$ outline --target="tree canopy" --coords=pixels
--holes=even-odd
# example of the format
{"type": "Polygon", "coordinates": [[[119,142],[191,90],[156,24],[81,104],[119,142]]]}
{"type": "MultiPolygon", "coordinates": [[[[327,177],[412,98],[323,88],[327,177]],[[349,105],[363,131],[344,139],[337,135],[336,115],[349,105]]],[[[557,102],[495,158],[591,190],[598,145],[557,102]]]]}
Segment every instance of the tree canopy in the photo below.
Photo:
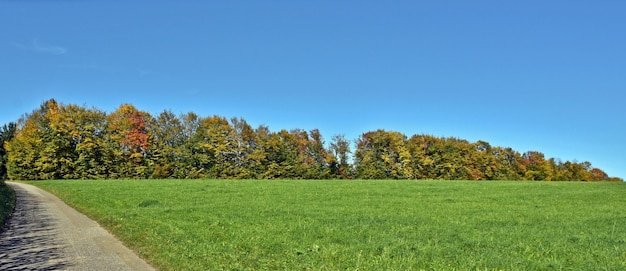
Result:
{"type": "Polygon", "coordinates": [[[435,179],[458,180],[534,180],[557,181],[621,181],[592,166],[590,162],[562,161],[552,158],[546,159],[543,153],[536,151],[519,152],[510,148],[492,146],[486,141],[471,142],[457,138],[418,134],[408,137],[400,132],[381,130],[364,132],[355,142],[355,148],[352,152],[350,141],[342,135],[334,135],[328,144],[318,129],[307,131],[299,129],[272,131],[266,126],[252,127],[242,118],[227,118],[219,116],[202,117],[192,112],[178,115],[166,110],[155,116],[124,103],[116,111],[109,113],[96,109],[71,104],[65,105],[52,99],[45,102],[37,109],[14,123],[4,126],[0,132],[0,177],[17,180],[69,179],[164,178],[192,179],[199,178],[244,179],[435,179]]]}

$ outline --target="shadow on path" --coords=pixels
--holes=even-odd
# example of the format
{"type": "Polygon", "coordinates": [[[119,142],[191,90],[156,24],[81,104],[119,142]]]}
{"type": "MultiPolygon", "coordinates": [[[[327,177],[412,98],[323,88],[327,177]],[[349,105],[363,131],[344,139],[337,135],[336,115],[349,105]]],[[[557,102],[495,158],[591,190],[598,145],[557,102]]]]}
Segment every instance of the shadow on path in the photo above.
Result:
{"type": "Polygon", "coordinates": [[[0,270],[63,270],[71,268],[70,263],[66,260],[65,249],[57,239],[57,235],[59,230],[57,222],[48,215],[43,204],[35,199],[19,186],[11,185],[16,194],[16,206],[13,215],[9,220],[8,225],[4,232],[0,233],[0,270]]]}

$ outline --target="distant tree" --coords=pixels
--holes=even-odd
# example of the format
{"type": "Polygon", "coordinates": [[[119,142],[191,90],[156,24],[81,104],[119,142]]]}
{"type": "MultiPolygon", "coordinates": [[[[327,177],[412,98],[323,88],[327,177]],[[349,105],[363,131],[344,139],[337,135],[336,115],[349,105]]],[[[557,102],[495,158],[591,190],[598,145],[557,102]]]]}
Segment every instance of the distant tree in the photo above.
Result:
{"type": "Polygon", "coordinates": [[[250,156],[250,168],[256,177],[260,179],[268,179],[268,177],[274,177],[273,174],[267,174],[269,168],[274,167],[272,161],[275,156],[274,153],[274,147],[270,142],[273,135],[268,126],[263,125],[259,125],[254,131],[255,137],[255,147],[252,154],[250,156]]]}
{"type": "Polygon", "coordinates": [[[483,141],[479,141],[474,143],[475,149],[472,162],[474,167],[472,179],[477,180],[495,180],[497,175],[498,167],[496,158],[493,151],[493,147],[487,142],[483,141]]]}
{"type": "Polygon", "coordinates": [[[550,167],[548,163],[545,159],[545,157],[543,153],[536,151],[528,151],[522,155],[522,162],[526,170],[524,174],[524,179],[529,180],[552,180],[552,176],[550,167]]]}
{"type": "Polygon", "coordinates": [[[5,144],[12,140],[15,134],[16,130],[16,123],[11,122],[8,124],[3,125],[0,131],[0,182],[4,183],[2,182],[8,177],[7,172],[7,166],[6,168],[8,158],[8,154],[5,148],[5,144]]]}
{"type": "Polygon", "coordinates": [[[231,177],[239,179],[251,179],[256,178],[259,173],[257,169],[260,167],[261,161],[263,158],[262,152],[260,150],[260,141],[254,129],[242,118],[231,118],[230,122],[233,129],[233,140],[235,144],[233,147],[233,154],[231,164],[231,177]]]}
{"type": "Polygon", "coordinates": [[[151,117],[149,113],[140,111],[130,104],[123,104],[114,112],[107,116],[107,125],[105,131],[106,142],[109,156],[106,160],[106,166],[112,169],[111,173],[111,177],[116,178],[146,178],[151,175],[150,169],[150,162],[147,158],[148,151],[150,147],[151,134],[148,130],[148,125],[151,121],[151,117]]]}
{"type": "Polygon", "coordinates": [[[47,130],[48,125],[44,116],[47,109],[47,102],[41,104],[40,108],[29,114],[24,115],[18,122],[17,129],[13,139],[7,143],[5,143],[5,147],[8,154],[7,165],[7,173],[9,179],[18,180],[33,180],[40,179],[40,174],[35,164],[39,159],[41,144],[37,140],[43,138],[43,130],[47,130]]]}
{"type": "Polygon", "coordinates": [[[174,176],[175,170],[178,166],[181,166],[182,150],[186,140],[184,133],[184,126],[180,119],[170,111],[165,110],[161,113],[149,123],[147,128],[152,136],[152,148],[148,148],[148,155],[152,162],[153,168],[150,178],[169,178],[174,176]]]}
{"type": "Polygon", "coordinates": [[[376,130],[378,131],[368,132],[361,135],[357,142],[357,148],[355,152],[355,164],[357,177],[367,179],[408,179],[413,177],[413,171],[410,152],[406,145],[406,136],[398,132],[390,132],[382,130],[376,130]]]}
{"type": "Polygon", "coordinates": [[[429,173],[429,177],[433,179],[440,179],[449,180],[470,179],[466,165],[467,153],[471,148],[471,145],[467,141],[451,137],[435,139],[429,142],[426,152],[428,156],[430,156],[433,161],[433,166],[429,173]]]}
{"type": "Polygon", "coordinates": [[[318,129],[314,129],[308,132],[308,140],[305,144],[305,147],[303,155],[304,156],[303,160],[305,164],[306,171],[303,177],[306,179],[329,179],[331,176],[331,164],[334,159],[333,157],[325,147],[325,142],[321,133],[318,129]]]}
{"type": "Polygon", "coordinates": [[[59,104],[54,99],[43,103],[40,109],[24,117],[14,142],[10,143],[13,178],[24,179],[72,179],[101,178],[106,177],[108,172],[104,162],[106,148],[104,142],[103,135],[106,124],[105,113],[95,109],[87,109],[81,106],[59,104]]]}
{"type": "Polygon", "coordinates": [[[16,180],[31,180],[56,179],[62,177],[57,164],[61,161],[58,159],[59,149],[64,146],[55,146],[54,143],[63,143],[60,141],[56,141],[57,132],[51,121],[50,117],[58,112],[58,105],[54,98],[43,103],[40,108],[25,116],[18,121],[16,132],[13,139],[4,145],[8,153],[7,168],[8,178],[16,180]]]}
{"type": "Polygon", "coordinates": [[[590,171],[592,170],[591,163],[585,162],[580,163],[576,161],[571,162],[567,162],[564,164],[565,168],[564,169],[570,177],[570,181],[592,181],[592,174],[590,171]]]}
{"type": "Polygon", "coordinates": [[[425,135],[413,135],[407,142],[410,153],[412,158],[413,178],[418,179],[436,179],[437,177],[434,171],[435,167],[435,162],[432,151],[434,145],[438,143],[439,139],[433,136],[429,135],[425,135]]]}
{"type": "Polygon", "coordinates": [[[350,157],[351,151],[349,142],[344,135],[336,135],[332,137],[330,145],[331,163],[330,161],[331,174],[333,177],[337,177],[343,179],[350,179],[352,176],[352,167],[350,163],[350,157]]]}
{"type": "Polygon", "coordinates": [[[106,113],[96,109],[86,109],[85,107],[74,105],[62,106],[60,125],[63,129],[63,134],[67,137],[68,145],[66,158],[69,159],[68,171],[63,178],[74,179],[98,179],[107,177],[109,173],[105,166],[106,146],[104,135],[106,127],[106,113]]]}
{"type": "Polygon", "coordinates": [[[183,128],[183,134],[184,142],[179,151],[177,167],[175,168],[173,177],[183,179],[181,178],[191,179],[202,178],[205,174],[202,162],[202,154],[198,153],[197,144],[200,138],[197,134],[200,132],[200,123],[202,122],[203,118],[192,112],[180,116],[183,128]]]}
{"type": "Polygon", "coordinates": [[[555,179],[561,181],[573,181],[574,179],[573,173],[571,170],[571,164],[573,164],[569,161],[563,162],[559,160],[555,160],[555,169],[556,167],[555,174],[555,179]]]}
{"type": "Polygon", "coordinates": [[[511,148],[498,148],[493,149],[493,150],[498,166],[496,170],[496,179],[501,180],[522,180],[524,175],[525,167],[523,166],[521,154],[511,148]]]}
{"type": "Polygon", "coordinates": [[[200,168],[203,172],[201,177],[220,178],[228,177],[229,173],[227,169],[231,166],[227,165],[234,155],[233,145],[235,144],[233,136],[234,131],[226,118],[218,116],[203,118],[200,122],[199,126],[194,138],[194,144],[193,149],[196,166],[200,168]]]}
{"type": "Polygon", "coordinates": [[[45,179],[148,178],[257,178],[268,179],[289,178],[306,179],[353,178],[376,179],[428,179],[590,181],[622,181],[593,166],[590,162],[564,161],[546,157],[539,151],[529,151],[522,154],[510,148],[494,146],[485,141],[470,142],[455,137],[437,137],[429,135],[414,135],[409,138],[399,132],[380,130],[363,133],[356,141],[356,148],[352,156],[349,141],[342,135],[333,136],[328,146],[318,128],[308,131],[299,129],[274,131],[262,125],[254,129],[242,118],[227,119],[221,116],[201,117],[192,112],[178,116],[169,111],[164,111],[155,118],[129,104],[124,104],[110,114],[81,106],[60,104],[51,98],[31,113],[0,129],[0,178],[37,180],[45,179]]]}
{"type": "Polygon", "coordinates": [[[590,170],[591,177],[591,181],[604,181],[609,179],[609,176],[602,170],[598,168],[594,168],[590,170]]]}
{"type": "Polygon", "coordinates": [[[298,147],[296,139],[293,134],[283,129],[278,132],[272,132],[266,135],[262,135],[267,138],[263,143],[263,148],[265,152],[266,162],[265,170],[260,178],[267,179],[296,178],[302,178],[303,169],[301,164],[298,160],[298,147]]]}

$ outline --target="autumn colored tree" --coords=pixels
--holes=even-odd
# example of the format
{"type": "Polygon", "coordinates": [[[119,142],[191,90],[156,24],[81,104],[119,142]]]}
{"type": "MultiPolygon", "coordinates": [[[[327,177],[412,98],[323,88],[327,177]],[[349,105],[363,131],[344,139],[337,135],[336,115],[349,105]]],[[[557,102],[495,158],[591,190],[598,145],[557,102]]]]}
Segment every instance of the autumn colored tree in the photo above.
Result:
{"type": "Polygon", "coordinates": [[[276,156],[274,155],[275,147],[271,144],[274,133],[271,132],[268,126],[263,125],[259,125],[254,131],[255,137],[255,147],[253,152],[250,156],[250,168],[256,177],[260,179],[267,179],[276,178],[273,172],[268,174],[268,170],[273,163],[271,159],[276,156]]]}
{"type": "Polygon", "coordinates": [[[237,143],[235,137],[235,131],[226,118],[218,116],[213,116],[201,120],[194,142],[194,154],[199,166],[204,170],[203,176],[215,178],[232,178],[233,166],[236,154],[236,147],[237,143]]]}
{"type": "Polygon", "coordinates": [[[472,171],[472,179],[477,180],[495,180],[498,169],[497,161],[493,151],[493,147],[487,142],[483,141],[479,141],[473,144],[476,149],[476,152],[472,152],[473,159],[472,163],[475,168],[472,171]]]}
{"type": "Polygon", "coordinates": [[[593,168],[589,162],[584,162],[580,163],[576,161],[571,162],[567,161],[558,166],[558,174],[563,178],[560,180],[569,181],[593,181],[593,173],[591,172],[593,168]]]}
{"type": "MultiPolygon", "coordinates": [[[[89,109],[76,105],[67,105],[59,104],[53,100],[49,100],[39,110],[28,116],[20,133],[19,139],[15,144],[17,148],[28,146],[28,142],[35,144],[30,147],[38,151],[34,165],[39,179],[71,179],[102,178],[107,176],[107,170],[104,166],[103,132],[105,125],[105,114],[95,109],[89,109]],[[33,142],[32,136],[36,137],[33,142]]],[[[21,149],[27,153],[30,151],[21,149]]]]}
{"type": "Polygon", "coordinates": [[[37,180],[50,179],[57,179],[67,177],[66,175],[72,172],[71,163],[71,144],[68,139],[67,130],[62,126],[59,105],[55,100],[51,99],[43,103],[40,108],[25,116],[18,123],[18,127],[13,139],[5,145],[8,155],[7,168],[8,178],[13,179],[37,180]]]}
{"type": "Polygon", "coordinates": [[[303,175],[304,171],[303,165],[299,159],[299,143],[296,136],[299,132],[294,130],[292,134],[283,128],[280,132],[271,133],[266,143],[266,155],[268,164],[265,171],[261,177],[265,179],[301,179],[303,175]]]}
{"type": "Polygon", "coordinates": [[[390,132],[382,130],[375,131],[362,134],[357,143],[357,148],[355,152],[355,162],[357,177],[367,179],[408,179],[413,177],[413,171],[410,152],[406,145],[406,136],[398,132],[390,132]]]}
{"type": "Polygon", "coordinates": [[[510,148],[492,147],[492,152],[496,161],[496,166],[494,174],[494,180],[521,180],[525,169],[521,163],[522,157],[520,153],[510,148]]]}
{"type": "Polygon", "coordinates": [[[326,149],[324,140],[321,133],[318,129],[314,129],[308,132],[300,130],[295,130],[291,132],[297,140],[298,156],[299,156],[298,160],[304,170],[302,178],[307,179],[329,179],[331,176],[331,170],[330,165],[335,159],[326,149]]]}
{"type": "Polygon", "coordinates": [[[451,138],[429,138],[426,150],[426,155],[429,156],[432,162],[428,172],[428,179],[469,179],[466,173],[464,165],[462,150],[469,148],[463,146],[468,144],[469,142],[458,139],[449,137],[451,138]]]}
{"type": "Polygon", "coordinates": [[[43,147],[42,144],[45,133],[50,133],[49,122],[45,116],[49,106],[56,106],[56,101],[50,100],[43,103],[40,108],[25,116],[18,121],[17,130],[13,139],[4,145],[8,154],[7,167],[8,178],[15,180],[34,180],[45,179],[45,172],[41,172],[41,163],[39,162],[43,147]]]}
{"type": "Polygon", "coordinates": [[[236,145],[234,149],[235,153],[233,159],[231,175],[235,178],[242,179],[255,179],[261,172],[261,162],[265,157],[260,147],[260,140],[255,131],[243,118],[232,118],[230,122],[234,130],[233,134],[236,145]]]}
{"type": "Polygon", "coordinates": [[[553,174],[549,165],[545,158],[544,154],[540,152],[536,151],[528,151],[522,155],[522,161],[523,165],[526,170],[524,175],[524,179],[529,180],[552,180],[553,174]]]}
{"type": "Polygon", "coordinates": [[[437,175],[433,172],[434,170],[435,162],[432,155],[431,151],[434,144],[438,144],[438,139],[433,136],[427,135],[413,135],[407,142],[408,146],[412,159],[411,167],[413,168],[413,179],[435,179],[437,175]]]}
{"type": "Polygon", "coordinates": [[[105,146],[104,134],[106,126],[106,114],[102,111],[95,109],[87,109],[81,106],[73,105],[62,106],[59,116],[59,127],[63,127],[60,134],[64,134],[68,142],[67,157],[72,159],[68,161],[71,171],[63,178],[78,179],[98,179],[107,177],[109,173],[104,161],[106,151],[105,146]]]}
{"type": "Polygon", "coordinates": [[[123,104],[114,112],[107,116],[107,125],[105,130],[106,142],[109,156],[105,161],[106,167],[111,169],[111,177],[116,178],[145,178],[149,176],[150,161],[146,159],[150,144],[151,135],[147,129],[149,121],[151,123],[151,116],[146,112],[140,111],[130,104],[123,104]]]}
{"type": "Polygon", "coordinates": [[[598,168],[592,168],[590,172],[591,177],[591,181],[605,181],[609,179],[609,176],[602,170],[598,168]]]}
{"type": "Polygon", "coordinates": [[[164,111],[155,118],[129,104],[123,104],[116,111],[109,114],[96,109],[88,109],[82,106],[59,104],[52,98],[23,118],[0,129],[0,178],[37,180],[46,179],[154,178],[216,178],[229,179],[256,178],[269,179],[288,178],[306,179],[353,178],[376,179],[438,179],[580,181],[623,181],[586,162],[566,161],[546,157],[539,151],[529,151],[522,154],[510,148],[494,146],[485,141],[470,142],[459,138],[424,135],[414,135],[407,139],[406,135],[393,131],[378,130],[365,133],[358,138],[355,153],[351,156],[350,143],[344,136],[334,136],[328,146],[318,129],[307,131],[299,129],[274,131],[262,125],[254,129],[242,118],[227,119],[221,116],[201,117],[192,112],[178,116],[169,111],[164,111]]]}

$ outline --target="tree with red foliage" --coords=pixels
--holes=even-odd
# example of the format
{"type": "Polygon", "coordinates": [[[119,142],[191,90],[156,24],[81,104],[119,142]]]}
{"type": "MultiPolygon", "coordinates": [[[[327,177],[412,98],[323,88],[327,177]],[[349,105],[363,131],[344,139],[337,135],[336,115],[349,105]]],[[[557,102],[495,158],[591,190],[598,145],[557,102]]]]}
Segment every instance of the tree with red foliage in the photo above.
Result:
{"type": "Polygon", "coordinates": [[[120,177],[145,178],[149,176],[148,170],[150,161],[147,159],[146,154],[149,148],[151,136],[147,128],[147,124],[151,117],[147,112],[140,111],[130,104],[123,104],[114,112],[107,117],[107,127],[106,131],[108,146],[111,157],[107,160],[108,166],[112,168],[112,177],[118,178],[120,177]]]}

